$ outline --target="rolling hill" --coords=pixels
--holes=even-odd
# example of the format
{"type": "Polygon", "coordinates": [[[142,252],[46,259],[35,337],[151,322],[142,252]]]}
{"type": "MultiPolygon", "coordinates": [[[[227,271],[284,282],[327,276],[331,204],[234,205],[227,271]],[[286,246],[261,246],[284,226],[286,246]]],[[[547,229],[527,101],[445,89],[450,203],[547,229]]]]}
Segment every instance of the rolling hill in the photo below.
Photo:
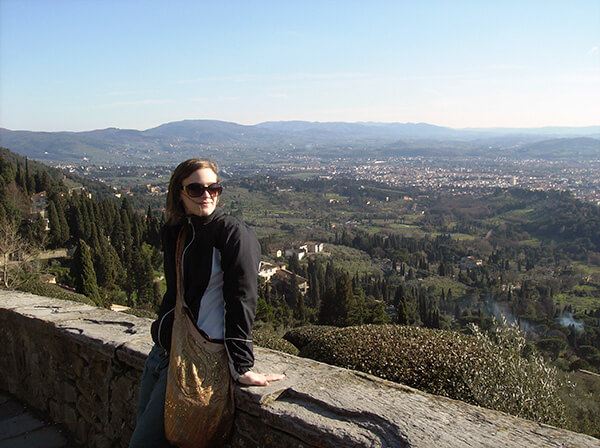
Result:
{"type": "Polygon", "coordinates": [[[144,131],[112,128],[82,132],[44,132],[0,130],[0,145],[33,159],[68,163],[121,164],[156,164],[173,163],[186,157],[204,155],[233,162],[258,162],[297,156],[353,158],[418,156],[431,157],[493,157],[497,156],[558,159],[571,158],[600,158],[600,139],[589,137],[599,135],[599,127],[579,128],[543,128],[537,133],[530,129],[460,130],[423,123],[346,123],[342,122],[326,123],[300,121],[268,122],[250,126],[215,120],[185,120],[165,124],[144,131]]]}

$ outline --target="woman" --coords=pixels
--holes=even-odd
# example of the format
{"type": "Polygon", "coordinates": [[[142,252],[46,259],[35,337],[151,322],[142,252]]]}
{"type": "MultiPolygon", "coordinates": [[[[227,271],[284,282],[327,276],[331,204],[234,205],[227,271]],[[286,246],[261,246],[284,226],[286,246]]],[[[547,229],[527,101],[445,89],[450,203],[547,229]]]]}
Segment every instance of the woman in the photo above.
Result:
{"type": "Polygon", "coordinates": [[[232,378],[241,384],[264,386],[283,377],[279,374],[261,374],[251,371],[254,364],[252,336],[257,297],[257,272],[260,259],[260,247],[254,233],[239,220],[227,215],[217,207],[222,188],[218,181],[217,168],[213,161],[203,159],[190,159],[177,166],[171,177],[166,205],[167,221],[162,230],[165,275],[167,287],[156,321],[152,325],[152,337],[155,345],[148,356],[142,378],[137,411],[137,423],[129,447],[148,447],[171,446],[164,435],[164,405],[176,293],[177,276],[175,254],[178,235],[184,226],[187,235],[186,248],[182,256],[185,301],[193,315],[192,320],[212,341],[225,343],[232,378]]]}

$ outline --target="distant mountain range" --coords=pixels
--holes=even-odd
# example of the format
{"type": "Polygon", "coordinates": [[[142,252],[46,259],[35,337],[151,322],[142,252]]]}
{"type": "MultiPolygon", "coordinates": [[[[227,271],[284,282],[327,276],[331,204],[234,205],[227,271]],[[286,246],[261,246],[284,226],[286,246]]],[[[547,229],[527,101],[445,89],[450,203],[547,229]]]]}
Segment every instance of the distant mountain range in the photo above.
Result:
{"type": "Polygon", "coordinates": [[[600,157],[600,127],[515,129],[496,128],[488,129],[455,129],[423,123],[385,123],[363,122],[356,123],[334,122],[329,123],[298,121],[266,122],[251,126],[213,120],[187,120],[168,123],[143,131],[112,128],[82,132],[43,132],[0,130],[0,145],[22,155],[41,160],[70,163],[119,164],[155,164],[174,163],[188,157],[202,155],[233,163],[263,162],[301,156],[310,157],[336,157],[348,158],[416,156],[439,157],[493,157],[502,156],[518,158],[567,159],[587,159],[600,157]]]}

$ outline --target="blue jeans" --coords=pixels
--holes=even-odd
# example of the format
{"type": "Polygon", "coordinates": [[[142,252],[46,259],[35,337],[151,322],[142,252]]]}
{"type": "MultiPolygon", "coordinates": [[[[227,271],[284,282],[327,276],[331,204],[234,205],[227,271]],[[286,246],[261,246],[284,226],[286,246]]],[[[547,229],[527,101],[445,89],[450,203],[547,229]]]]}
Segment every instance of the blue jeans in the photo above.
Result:
{"type": "Polygon", "coordinates": [[[173,446],[166,440],[164,426],[164,410],[169,356],[167,352],[156,344],[152,349],[146,361],[141,382],[137,408],[137,418],[136,427],[130,441],[129,448],[146,448],[153,447],[160,448],[173,446]]]}

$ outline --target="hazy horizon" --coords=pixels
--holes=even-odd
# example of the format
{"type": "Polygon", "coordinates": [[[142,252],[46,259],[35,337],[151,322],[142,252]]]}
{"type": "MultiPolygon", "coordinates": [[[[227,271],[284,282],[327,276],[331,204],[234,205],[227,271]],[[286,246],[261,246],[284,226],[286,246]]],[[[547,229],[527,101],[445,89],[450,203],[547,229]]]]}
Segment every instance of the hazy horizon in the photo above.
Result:
{"type": "Polygon", "coordinates": [[[112,129],[116,129],[125,131],[130,130],[144,132],[166,124],[181,122],[208,121],[213,121],[245,126],[255,126],[267,123],[283,123],[298,122],[318,124],[333,124],[337,123],[352,124],[379,125],[426,125],[440,127],[458,131],[479,131],[484,132],[486,131],[495,132],[516,130],[521,131],[529,131],[555,129],[567,129],[573,131],[579,129],[591,129],[593,133],[600,132],[600,124],[583,126],[543,126],[521,127],[495,127],[491,126],[481,127],[458,127],[442,126],[434,123],[416,122],[403,122],[357,121],[352,122],[348,121],[322,121],[300,120],[270,120],[262,122],[250,124],[239,123],[232,121],[213,119],[215,118],[199,118],[197,119],[186,119],[164,122],[148,128],[138,128],[113,126],[76,130],[63,129],[59,130],[17,129],[13,129],[2,127],[0,129],[18,132],[39,132],[58,133],[62,132],[73,133],[97,131],[112,129]]]}

